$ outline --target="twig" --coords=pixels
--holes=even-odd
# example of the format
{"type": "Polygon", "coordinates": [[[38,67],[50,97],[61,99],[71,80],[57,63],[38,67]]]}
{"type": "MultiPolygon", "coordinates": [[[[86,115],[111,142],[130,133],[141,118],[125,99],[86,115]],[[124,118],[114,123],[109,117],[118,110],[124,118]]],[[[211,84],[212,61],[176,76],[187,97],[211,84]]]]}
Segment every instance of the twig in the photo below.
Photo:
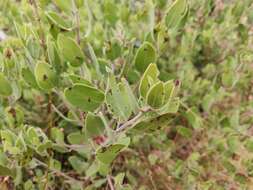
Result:
{"type": "Polygon", "coordinates": [[[33,5],[34,9],[35,17],[36,15],[37,19],[40,29],[41,35],[40,38],[41,36],[41,45],[44,51],[46,52],[46,50],[45,37],[43,28],[39,14],[38,7],[36,1],[37,0],[29,0],[30,4],[33,5]]]}
{"type": "Polygon", "coordinates": [[[129,120],[120,126],[117,127],[116,132],[120,132],[124,130],[129,127],[133,126],[138,119],[140,119],[140,118],[143,114],[142,110],[141,112],[138,113],[135,117],[130,120],[129,120]]]}
{"type": "Polygon", "coordinates": [[[33,159],[40,165],[46,168],[50,171],[59,175],[60,176],[61,176],[71,181],[80,182],[78,183],[82,182],[83,184],[83,181],[78,180],[60,171],[55,169],[49,168],[48,169],[48,165],[41,161],[35,158],[33,159]]]}
{"type": "Polygon", "coordinates": [[[83,127],[84,127],[84,123],[82,123],[82,122],[75,112],[75,111],[72,107],[66,100],[63,94],[59,89],[59,91],[55,90],[53,91],[60,97],[63,102],[72,113],[74,118],[78,121],[78,124],[82,126],[83,127]]]}
{"type": "Polygon", "coordinates": [[[115,190],[114,186],[112,182],[111,177],[110,175],[107,175],[107,179],[110,189],[111,190],[115,190]]]}
{"type": "Polygon", "coordinates": [[[70,119],[63,115],[64,114],[59,111],[61,110],[57,110],[59,109],[53,104],[52,103],[52,107],[57,114],[63,119],[69,122],[78,122],[78,121],[70,119]]]}

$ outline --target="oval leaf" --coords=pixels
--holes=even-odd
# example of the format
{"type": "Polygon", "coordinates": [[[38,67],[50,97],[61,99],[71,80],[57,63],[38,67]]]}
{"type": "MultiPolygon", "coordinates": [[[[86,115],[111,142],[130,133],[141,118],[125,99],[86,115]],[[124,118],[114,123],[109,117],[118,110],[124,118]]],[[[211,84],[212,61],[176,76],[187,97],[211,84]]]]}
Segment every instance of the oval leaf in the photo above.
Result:
{"type": "Polygon", "coordinates": [[[49,11],[51,12],[47,12],[46,15],[50,22],[54,24],[58,27],[64,30],[71,30],[71,26],[70,23],[66,22],[65,19],[61,18],[63,17],[57,14],[58,13],[53,12],[49,11]]]}
{"type": "Polygon", "coordinates": [[[30,86],[34,88],[37,88],[38,86],[34,75],[30,69],[28,68],[23,68],[21,72],[22,74],[22,76],[25,82],[30,86]]]}
{"type": "Polygon", "coordinates": [[[84,59],[84,55],[80,47],[79,46],[72,38],[64,36],[65,35],[59,34],[58,36],[57,43],[62,55],[63,55],[63,58],[73,66],[75,67],[79,66],[83,63],[84,59]]]}
{"type": "Polygon", "coordinates": [[[5,96],[9,96],[11,95],[13,90],[12,89],[10,82],[6,79],[3,73],[0,73],[0,95],[5,96]]]}
{"type": "Polygon", "coordinates": [[[165,22],[167,27],[172,29],[174,28],[176,28],[182,23],[180,22],[185,20],[183,19],[187,16],[188,8],[187,0],[176,0],[169,8],[165,18],[165,22]]]}
{"type": "Polygon", "coordinates": [[[103,123],[102,119],[98,116],[94,115],[94,114],[89,112],[86,117],[85,122],[85,129],[87,136],[93,138],[91,137],[95,137],[103,134],[105,129],[104,123],[103,123]]]}
{"type": "Polygon", "coordinates": [[[37,83],[39,87],[45,90],[49,90],[56,86],[57,82],[57,78],[56,74],[53,69],[54,68],[45,62],[40,62],[36,65],[35,70],[35,76],[37,83]]]}
{"type": "Polygon", "coordinates": [[[118,154],[125,146],[126,145],[118,144],[113,144],[115,145],[111,145],[107,147],[103,147],[98,150],[96,154],[96,158],[100,161],[105,164],[109,164],[115,159],[118,154]]]}
{"type": "Polygon", "coordinates": [[[155,49],[152,44],[148,42],[144,42],[140,48],[138,50],[135,56],[134,63],[138,71],[143,72],[144,72],[150,63],[154,63],[156,60],[156,53],[155,49]]]}
{"type": "Polygon", "coordinates": [[[147,99],[146,100],[148,105],[149,105],[154,108],[158,108],[162,106],[163,105],[164,95],[164,86],[162,82],[159,82],[157,83],[151,87],[147,95],[147,99]]]}
{"type": "Polygon", "coordinates": [[[65,89],[64,93],[67,100],[73,105],[81,109],[81,110],[86,112],[91,111],[91,112],[95,110],[103,103],[104,99],[104,93],[101,91],[93,87],[81,84],[77,84],[72,87],[65,89]]]}
{"type": "Polygon", "coordinates": [[[156,64],[150,64],[144,73],[141,79],[140,85],[139,87],[139,91],[140,95],[144,98],[146,98],[146,96],[148,92],[152,85],[153,86],[157,81],[158,83],[159,70],[157,68],[156,64]]]}

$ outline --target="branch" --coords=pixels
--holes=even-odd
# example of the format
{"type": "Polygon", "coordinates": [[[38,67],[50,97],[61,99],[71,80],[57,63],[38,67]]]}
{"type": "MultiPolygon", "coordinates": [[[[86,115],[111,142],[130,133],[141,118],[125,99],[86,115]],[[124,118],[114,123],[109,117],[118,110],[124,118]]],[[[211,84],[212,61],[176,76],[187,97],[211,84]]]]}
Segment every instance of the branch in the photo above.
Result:
{"type": "Polygon", "coordinates": [[[127,128],[133,126],[138,119],[143,115],[143,112],[139,112],[135,117],[130,120],[129,120],[120,126],[117,127],[116,132],[120,132],[123,131],[127,128]]]}
{"type": "Polygon", "coordinates": [[[46,168],[50,171],[59,175],[60,176],[64,177],[64,178],[69,180],[72,181],[80,183],[81,181],[83,184],[83,181],[78,180],[60,171],[55,169],[49,168],[48,165],[41,161],[35,158],[33,159],[40,165],[46,168]]]}

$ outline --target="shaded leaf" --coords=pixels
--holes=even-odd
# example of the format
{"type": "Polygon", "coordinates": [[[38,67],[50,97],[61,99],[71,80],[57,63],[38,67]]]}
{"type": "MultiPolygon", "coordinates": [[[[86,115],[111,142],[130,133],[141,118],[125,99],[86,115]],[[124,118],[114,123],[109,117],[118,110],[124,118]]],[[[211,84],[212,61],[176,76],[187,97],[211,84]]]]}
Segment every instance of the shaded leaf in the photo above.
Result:
{"type": "Polygon", "coordinates": [[[0,73],[0,95],[6,96],[10,96],[11,95],[13,91],[10,83],[6,78],[3,73],[0,73]]]}
{"type": "Polygon", "coordinates": [[[65,60],[65,61],[69,62],[72,66],[77,67],[84,63],[84,55],[79,45],[71,38],[63,35],[64,34],[59,34],[57,39],[57,43],[61,54],[65,60]]]}
{"type": "Polygon", "coordinates": [[[103,123],[102,119],[98,116],[90,112],[89,112],[86,117],[85,122],[85,131],[88,137],[90,137],[90,138],[98,136],[103,134],[105,129],[104,123],[103,123]]]}

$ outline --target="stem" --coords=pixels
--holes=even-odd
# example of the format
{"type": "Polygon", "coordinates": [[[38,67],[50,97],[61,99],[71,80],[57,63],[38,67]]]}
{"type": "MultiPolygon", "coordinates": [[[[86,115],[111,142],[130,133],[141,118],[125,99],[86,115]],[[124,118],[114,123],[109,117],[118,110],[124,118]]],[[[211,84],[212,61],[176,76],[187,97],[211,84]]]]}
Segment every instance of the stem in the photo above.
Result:
{"type": "Polygon", "coordinates": [[[48,165],[41,161],[35,158],[33,159],[40,165],[46,168],[50,171],[59,175],[60,176],[61,176],[71,181],[79,182],[79,183],[83,181],[80,181],[62,172],[58,170],[54,169],[48,167],[48,165]]]}
{"type": "Polygon", "coordinates": [[[66,101],[64,96],[62,92],[59,90],[55,90],[54,92],[59,96],[68,109],[72,112],[73,116],[78,122],[78,124],[82,126],[83,127],[84,127],[84,123],[82,123],[82,122],[75,112],[75,111],[70,104],[66,101]]]}
{"type": "Polygon", "coordinates": [[[50,92],[48,96],[48,100],[49,98],[48,103],[48,115],[49,119],[48,117],[49,123],[48,121],[48,126],[50,129],[53,125],[53,120],[52,105],[52,93],[50,92]]]}
{"type": "Polygon", "coordinates": [[[88,0],[85,0],[85,6],[87,10],[88,16],[88,27],[87,31],[85,35],[85,36],[87,39],[92,31],[92,23],[93,19],[91,18],[93,18],[91,10],[89,5],[88,0]]]}
{"type": "Polygon", "coordinates": [[[186,104],[179,100],[181,105],[188,111],[190,112],[196,117],[201,119],[196,113],[191,110],[191,108],[189,108],[186,104]]]}
{"type": "Polygon", "coordinates": [[[115,190],[114,186],[112,182],[111,177],[110,175],[107,175],[107,179],[110,189],[111,190],[115,190]]]}
{"type": "Polygon", "coordinates": [[[63,115],[64,114],[60,112],[62,111],[58,110],[58,108],[53,104],[52,103],[52,107],[54,110],[60,117],[69,122],[78,122],[78,121],[70,119],[63,115]]]}
{"type": "Polygon", "coordinates": [[[46,176],[46,181],[43,188],[45,190],[49,189],[48,188],[48,179],[49,175],[48,177],[49,172],[49,168],[47,165],[46,174],[45,178],[46,176]]]}
{"type": "Polygon", "coordinates": [[[36,0],[29,0],[30,4],[33,5],[34,9],[35,17],[36,15],[39,26],[41,34],[40,39],[41,37],[41,45],[45,53],[46,51],[45,36],[43,30],[44,32],[43,28],[39,14],[38,7],[36,3],[36,0]]]}
{"type": "Polygon", "coordinates": [[[132,44],[129,50],[129,54],[127,56],[126,60],[120,73],[119,78],[125,77],[124,76],[127,72],[129,68],[127,67],[131,64],[131,60],[133,52],[133,46],[132,44]]]}
{"type": "Polygon", "coordinates": [[[80,18],[78,8],[77,8],[74,0],[72,0],[73,12],[73,16],[75,17],[76,23],[76,29],[77,39],[77,43],[80,45],[81,40],[80,35],[80,18]]]}
{"type": "Polygon", "coordinates": [[[99,64],[95,53],[93,48],[90,43],[87,43],[88,48],[90,56],[91,56],[91,60],[92,60],[96,71],[98,76],[99,77],[100,77],[101,79],[102,75],[99,68],[99,64]]]}
{"type": "Polygon", "coordinates": [[[126,122],[120,126],[117,127],[116,132],[120,132],[123,131],[128,128],[134,125],[137,120],[140,119],[143,114],[143,112],[139,112],[135,117],[130,120],[126,122]]]}

